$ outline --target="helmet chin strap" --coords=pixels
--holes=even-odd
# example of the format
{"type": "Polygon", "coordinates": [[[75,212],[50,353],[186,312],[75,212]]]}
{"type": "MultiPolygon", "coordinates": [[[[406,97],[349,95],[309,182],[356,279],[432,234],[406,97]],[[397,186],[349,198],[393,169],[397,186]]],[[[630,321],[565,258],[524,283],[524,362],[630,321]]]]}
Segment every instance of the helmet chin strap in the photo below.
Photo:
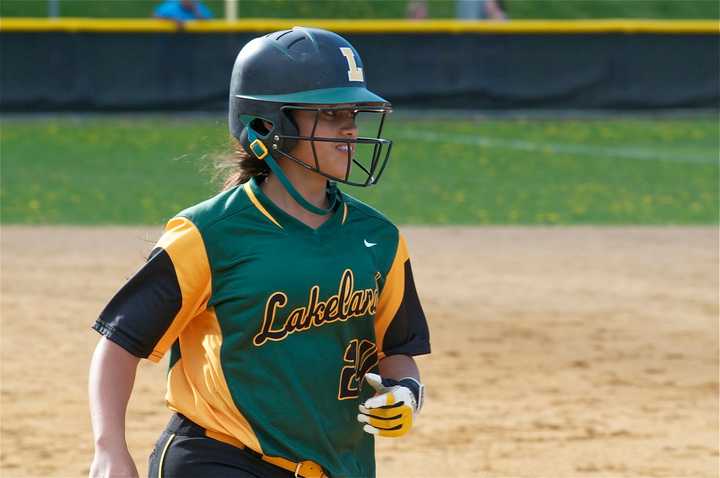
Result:
{"type": "Polygon", "coordinates": [[[303,197],[296,189],[272,156],[269,154],[263,159],[280,181],[286,190],[298,204],[309,212],[319,215],[325,215],[334,211],[337,204],[337,198],[336,187],[334,183],[328,181],[329,205],[328,209],[318,207],[312,204],[303,197]]]}

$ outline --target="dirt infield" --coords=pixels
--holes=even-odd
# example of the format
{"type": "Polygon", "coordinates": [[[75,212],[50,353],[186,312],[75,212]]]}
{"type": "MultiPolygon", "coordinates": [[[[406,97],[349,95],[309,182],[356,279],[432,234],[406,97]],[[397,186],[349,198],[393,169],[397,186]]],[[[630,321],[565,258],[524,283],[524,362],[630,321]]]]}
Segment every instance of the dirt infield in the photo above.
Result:
{"type": "MultiPolygon", "coordinates": [[[[433,355],[419,359],[427,389],[427,403],[418,425],[406,439],[378,441],[379,477],[716,477],[718,468],[718,230],[714,228],[406,228],[416,280],[431,326],[433,355]]],[[[2,303],[1,466],[2,477],[86,477],[93,448],[86,399],[88,361],[98,337],[89,327],[105,302],[142,261],[158,234],[158,228],[52,228],[2,227],[2,303]]],[[[128,441],[143,477],[148,453],[169,415],[163,404],[165,367],[142,362],[128,414],[128,441]]]]}

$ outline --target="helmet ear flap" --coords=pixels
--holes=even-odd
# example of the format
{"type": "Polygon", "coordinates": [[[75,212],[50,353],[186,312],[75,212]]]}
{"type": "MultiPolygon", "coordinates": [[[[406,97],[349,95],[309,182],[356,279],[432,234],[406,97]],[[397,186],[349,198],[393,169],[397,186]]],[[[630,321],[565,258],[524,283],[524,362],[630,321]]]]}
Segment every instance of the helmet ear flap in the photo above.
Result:
{"type": "Polygon", "coordinates": [[[262,138],[267,137],[267,131],[259,118],[255,118],[246,126],[241,131],[239,139],[240,143],[245,151],[254,155],[258,159],[263,160],[269,153],[268,148],[262,138]],[[265,130],[262,136],[258,130],[258,129],[265,130]]]}
{"type": "Polygon", "coordinates": [[[273,135],[273,145],[277,144],[277,149],[287,153],[297,144],[297,140],[293,139],[285,138],[281,136],[299,136],[299,129],[293,117],[288,109],[282,108],[278,116],[279,120],[279,124],[274,127],[272,131],[273,135]],[[277,134],[278,140],[275,140],[277,134]]]}

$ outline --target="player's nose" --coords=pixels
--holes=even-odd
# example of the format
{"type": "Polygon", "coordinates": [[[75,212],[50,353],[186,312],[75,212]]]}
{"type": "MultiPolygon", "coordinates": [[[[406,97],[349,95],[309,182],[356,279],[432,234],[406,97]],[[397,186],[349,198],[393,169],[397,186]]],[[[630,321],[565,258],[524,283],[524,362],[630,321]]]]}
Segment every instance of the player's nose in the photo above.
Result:
{"type": "Polygon", "coordinates": [[[346,136],[352,138],[356,138],[358,135],[358,128],[354,115],[344,119],[341,125],[340,130],[340,136],[346,136]]]}

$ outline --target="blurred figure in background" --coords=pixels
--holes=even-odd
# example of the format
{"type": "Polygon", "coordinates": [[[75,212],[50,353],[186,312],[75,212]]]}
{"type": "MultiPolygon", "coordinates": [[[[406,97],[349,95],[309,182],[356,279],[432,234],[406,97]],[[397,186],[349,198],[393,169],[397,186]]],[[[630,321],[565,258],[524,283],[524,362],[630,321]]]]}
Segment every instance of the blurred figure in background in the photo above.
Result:
{"type": "Polygon", "coordinates": [[[428,7],[427,0],[411,0],[407,3],[406,16],[409,19],[414,19],[419,20],[428,18],[428,7]]]}
{"type": "Polygon", "coordinates": [[[154,9],[154,17],[157,18],[173,20],[179,22],[190,20],[207,19],[213,18],[213,15],[209,8],[203,4],[200,0],[166,0],[154,9]]]}
{"type": "Polygon", "coordinates": [[[456,0],[456,17],[461,20],[507,20],[507,15],[505,11],[504,5],[502,0],[456,0]]]}

